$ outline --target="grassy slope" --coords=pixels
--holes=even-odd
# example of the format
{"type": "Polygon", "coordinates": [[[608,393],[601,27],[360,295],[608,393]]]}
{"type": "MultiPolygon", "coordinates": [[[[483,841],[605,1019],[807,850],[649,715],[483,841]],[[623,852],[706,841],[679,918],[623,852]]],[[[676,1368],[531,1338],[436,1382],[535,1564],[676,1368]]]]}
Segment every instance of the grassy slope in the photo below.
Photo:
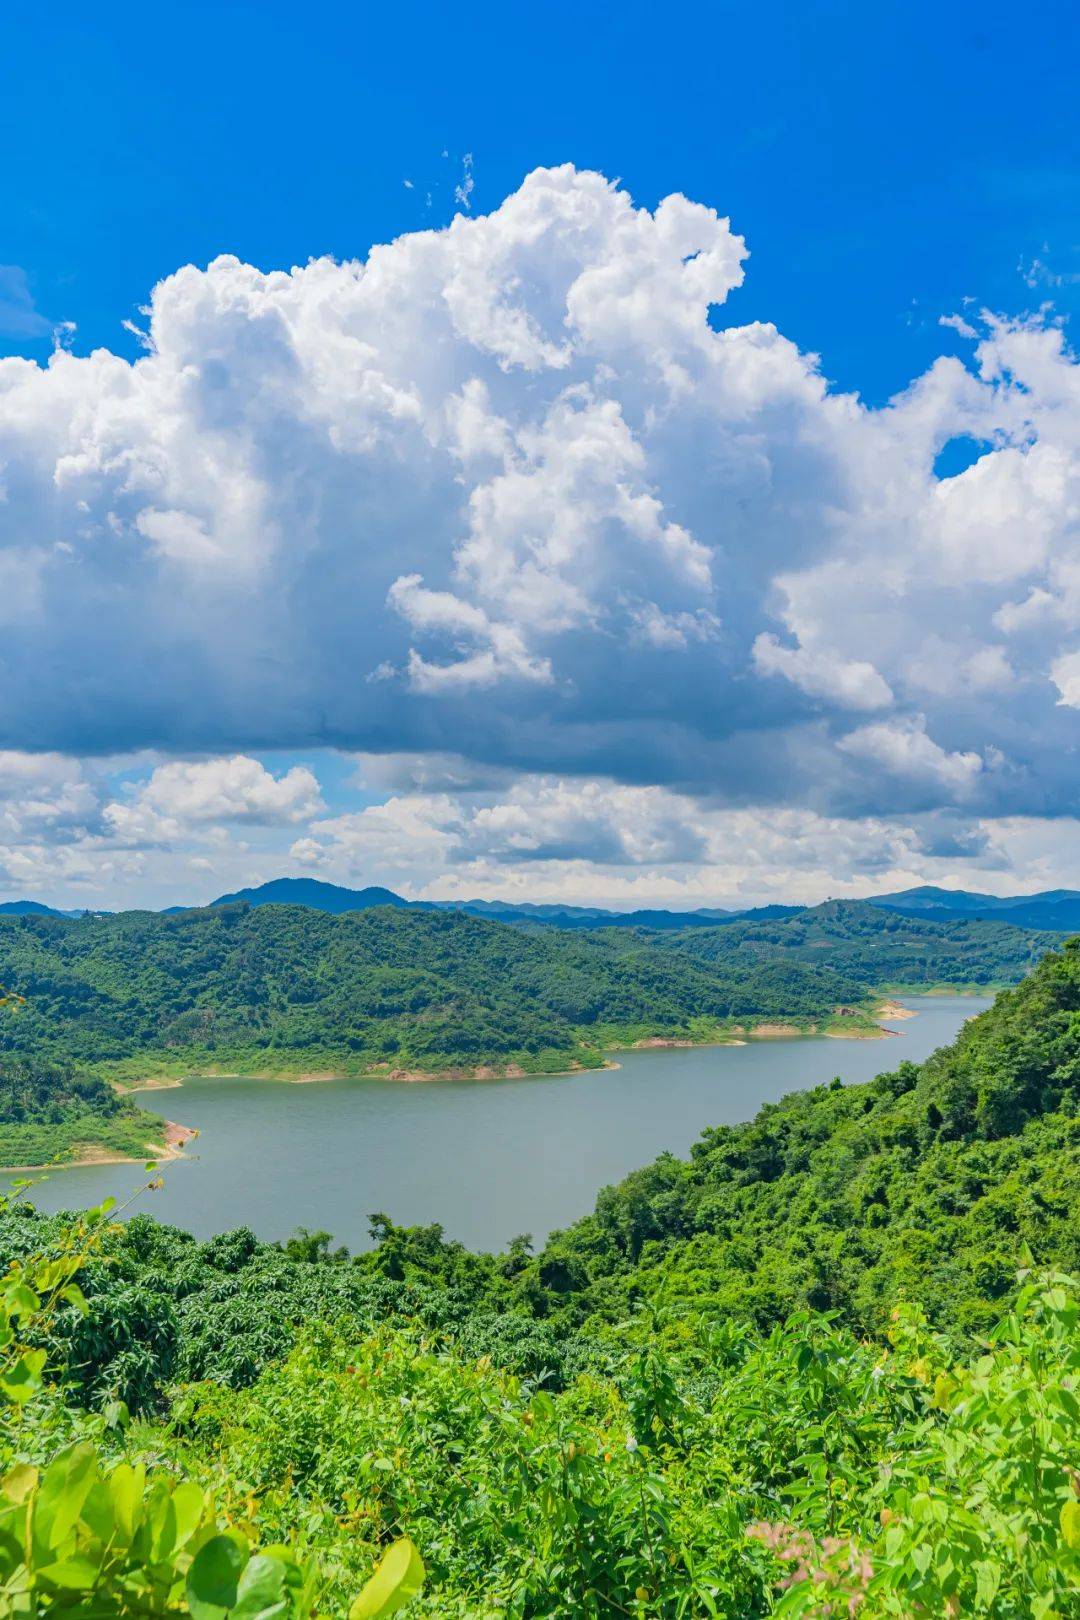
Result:
{"type": "Polygon", "coordinates": [[[59,1123],[0,1124],[0,1169],[37,1169],[82,1162],[90,1157],[141,1160],[166,1150],[163,1142],[164,1124],[160,1117],[143,1110],[111,1121],[90,1113],[59,1123]]]}

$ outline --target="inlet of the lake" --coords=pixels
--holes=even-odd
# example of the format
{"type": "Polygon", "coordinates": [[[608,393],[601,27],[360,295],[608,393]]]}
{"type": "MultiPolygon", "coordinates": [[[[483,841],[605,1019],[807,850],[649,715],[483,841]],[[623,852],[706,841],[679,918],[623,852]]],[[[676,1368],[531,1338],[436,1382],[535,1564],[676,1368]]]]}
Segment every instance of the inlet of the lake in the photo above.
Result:
{"type": "MultiPolygon", "coordinates": [[[[346,1080],[300,1085],[268,1080],[191,1080],[179,1088],[145,1093],[136,1100],[149,1110],[202,1131],[185,1158],[164,1166],[165,1187],[142,1195],[133,1205],[203,1237],[244,1224],[266,1239],[284,1239],[299,1226],[327,1230],[353,1250],[367,1246],[369,1213],[382,1210],[400,1224],[440,1222],[448,1235],[476,1248],[499,1249],[520,1232],[537,1240],[592,1209],[598,1190],[667,1150],[683,1155],[706,1126],[749,1120],[763,1104],[839,1076],[846,1084],[864,1081],[906,1059],[918,1061],[952,1039],[964,1021],[989,1003],[980,997],[904,997],[917,1016],[885,1022],[896,1038],[866,1041],[813,1038],[750,1042],[746,1045],[618,1053],[620,1068],[561,1077],[433,1083],[346,1080]]],[[[29,1196],[43,1210],[86,1207],[111,1195],[122,1201],[150,1179],[140,1165],[95,1165],[53,1172],[29,1196]]]]}

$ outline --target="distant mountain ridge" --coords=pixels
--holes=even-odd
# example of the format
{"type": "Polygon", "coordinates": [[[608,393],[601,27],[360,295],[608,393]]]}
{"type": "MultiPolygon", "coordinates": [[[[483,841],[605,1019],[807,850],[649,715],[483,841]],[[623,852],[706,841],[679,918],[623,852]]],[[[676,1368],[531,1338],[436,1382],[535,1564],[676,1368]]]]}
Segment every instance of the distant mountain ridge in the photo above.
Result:
{"type": "Polygon", "coordinates": [[[514,902],[474,898],[462,901],[429,902],[440,909],[462,909],[474,914],[502,918],[508,915],[528,915],[543,921],[554,919],[584,926],[602,926],[634,916],[689,917],[706,919],[714,924],[736,914],[728,908],[704,909],[688,912],[642,909],[628,912],[598,907],[577,906],[549,903],[514,902]]]}
{"type": "Polygon", "coordinates": [[[18,900],[0,903],[0,916],[48,916],[57,917],[74,915],[77,913],[60,911],[35,901],[25,900],[18,900]]]}
{"type": "MultiPolygon", "coordinates": [[[[335,915],[378,907],[431,911],[456,911],[504,922],[561,929],[635,928],[660,931],[723,926],[734,923],[779,921],[815,909],[804,905],[772,904],[741,909],[703,908],[687,911],[652,908],[622,911],[598,907],[474,898],[460,901],[411,901],[381,885],[355,889],[317,879],[284,877],[221,895],[209,903],[210,907],[242,903],[256,907],[271,904],[301,906],[335,915]]],[[[1029,929],[1057,933],[1080,932],[1080,890],[1058,889],[1033,894],[1003,897],[926,885],[899,892],[865,897],[865,905],[940,922],[971,920],[998,921],[1029,929]]],[[[79,916],[83,909],[61,910],[30,900],[0,902],[0,916],[79,916]]],[[[170,915],[206,907],[166,907],[161,914],[170,915]]]]}
{"type": "Polygon", "coordinates": [[[677,911],[661,909],[642,909],[626,911],[556,905],[477,900],[458,902],[418,902],[441,909],[456,909],[502,921],[533,921],[562,929],[621,927],[633,927],[654,930],[683,929],[693,927],[715,927],[742,919],[777,920],[797,913],[806,908],[777,904],[745,910],[717,909],[699,909],[691,911],[677,911]]]}
{"type": "Polygon", "coordinates": [[[989,921],[1001,921],[1024,927],[1063,932],[1080,931],[1080,891],[1058,889],[1029,895],[1002,897],[961,890],[948,890],[932,886],[923,886],[894,894],[869,897],[869,903],[877,907],[936,920],[979,919],[989,921]]]}
{"type": "MultiPolygon", "coordinates": [[[[704,908],[685,912],[660,908],[618,911],[605,908],[478,899],[458,901],[410,901],[383,887],[351,889],[315,879],[283,878],[219,897],[212,905],[243,902],[253,905],[297,904],[328,912],[337,913],[383,905],[422,910],[456,910],[505,922],[540,925],[562,929],[633,928],[660,931],[781,920],[815,908],[777,904],[741,909],[704,908]]],[[[1080,891],[1059,889],[1026,896],[998,897],[969,891],[920,886],[904,892],[868,897],[865,903],[878,908],[938,921],[978,920],[1007,922],[1019,927],[1064,933],[1080,930],[1080,891]]]]}
{"type": "Polygon", "coordinates": [[[222,895],[212,902],[212,906],[240,903],[256,906],[275,904],[304,906],[333,914],[338,914],[381,906],[404,908],[411,904],[391,890],[376,886],[356,890],[310,878],[279,878],[257,886],[222,895]]]}
{"type": "MultiPolygon", "coordinates": [[[[774,905],[743,910],[702,909],[693,911],[650,909],[615,911],[606,908],[476,899],[457,901],[411,901],[381,886],[352,889],[315,879],[282,878],[224,895],[211,902],[211,907],[241,902],[254,906],[273,904],[300,905],[335,914],[384,906],[419,910],[458,911],[503,922],[540,924],[561,929],[590,929],[610,927],[629,927],[658,930],[712,927],[743,919],[762,920],[780,919],[801,912],[805,907],[774,905]]],[[[169,915],[186,908],[173,907],[169,915]]]]}

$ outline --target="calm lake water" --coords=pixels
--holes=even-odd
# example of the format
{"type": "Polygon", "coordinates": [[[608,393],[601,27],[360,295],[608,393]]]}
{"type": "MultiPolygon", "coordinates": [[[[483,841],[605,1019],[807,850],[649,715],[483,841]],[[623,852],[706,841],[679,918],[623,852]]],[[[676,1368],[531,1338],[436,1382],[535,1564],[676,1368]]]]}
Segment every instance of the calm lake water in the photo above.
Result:
{"type": "MultiPolygon", "coordinates": [[[[485,1082],[398,1083],[355,1079],[303,1085],[257,1080],[191,1080],[180,1088],[140,1094],[141,1106],[203,1132],[185,1159],[164,1166],[165,1188],[142,1196],[135,1206],[204,1237],[244,1224],[266,1239],[284,1239],[300,1225],[328,1230],[354,1250],[368,1246],[368,1213],[383,1210],[401,1224],[441,1222],[448,1234],[475,1248],[500,1249],[516,1234],[530,1232],[536,1240],[592,1209],[598,1190],[667,1149],[683,1155],[706,1126],[749,1120],[762,1104],[838,1076],[848,1083],[863,1081],[905,1059],[918,1061],[952,1038],[965,1020],[989,1003],[976,997],[903,998],[918,1016],[887,1023],[899,1038],[876,1041],[805,1039],[757,1042],[742,1046],[619,1053],[620,1069],[562,1077],[485,1082]]],[[[149,1179],[140,1166],[108,1165],[54,1172],[34,1189],[33,1202],[43,1209],[87,1207],[110,1194],[121,1200],[149,1179]]]]}

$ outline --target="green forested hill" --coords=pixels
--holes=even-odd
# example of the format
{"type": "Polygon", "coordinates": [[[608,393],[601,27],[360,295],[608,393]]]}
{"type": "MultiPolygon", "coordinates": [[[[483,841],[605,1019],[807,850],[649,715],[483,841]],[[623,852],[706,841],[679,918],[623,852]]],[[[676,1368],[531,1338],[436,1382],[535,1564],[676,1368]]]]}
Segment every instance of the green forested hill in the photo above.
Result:
{"type": "Polygon", "coordinates": [[[809,964],[827,962],[833,970],[875,989],[926,988],[940,983],[956,986],[995,986],[1018,981],[1062,935],[1015,926],[1002,921],[934,919],[887,911],[863,901],[832,901],[785,918],[740,920],[714,928],[697,927],[659,937],[658,943],[699,963],[727,962],[735,958],[809,964]]]}
{"type": "Polygon", "coordinates": [[[575,933],[517,928],[460,913],[379,908],[337,916],[298,907],[237,905],[165,915],[135,912],[77,918],[0,918],[0,978],[22,994],[27,1004],[0,1024],[0,1050],[102,1065],[121,1075],[148,1056],[164,1070],[215,1067],[262,1071],[330,1067],[343,1072],[512,1065],[541,1070],[601,1062],[601,1049],[651,1034],[714,1038],[730,1025],[777,1019],[821,1026],[838,1006],[865,1003],[872,992],[891,985],[984,984],[1019,979],[1052,939],[997,923],[932,923],[857,904],[830,905],[786,919],[660,934],[626,929],[575,933]]]}
{"type": "Polygon", "coordinates": [[[708,1131],[686,1163],[668,1155],[600,1195],[595,1214],[552,1238],[518,1283],[540,1314],[615,1321],[644,1299],[680,1312],[736,1313],[767,1325],[800,1306],[838,1310],[858,1331],[881,1332],[898,1295],[918,1298],[941,1327],[959,1332],[988,1325],[1012,1281],[1025,1244],[1042,1262],[1080,1271],[1080,941],[1071,941],[922,1065],[905,1064],[864,1086],[830,1084],[766,1107],[748,1124],[708,1131]]]}
{"type": "Polygon", "coordinates": [[[377,909],[337,916],[292,907],[236,905],[166,916],[138,912],[75,919],[23,918],[0,921],[0,977],[26,998],[26,1005],[0,1023],[0,1050],[56,1054],[84,1063],[116,1065],[148,1054],[177,1064],[272,1068],[332,1066],[360,1072],[375,1065],[424,1068],[516,1062],[530,1069],[600,1063],[599,1043],[623,1033],[686,1032],[703,1020],[710,1033],[722,1019],[826,1018],[835,1006],[861,998],[861,984],[823,963],[787,964],[742,959],[701,963],[656,949],[650,938],[636,934],[581,936],[523,930],[457,913],[377,909]]]}
{"type": "Polygon", "coordinates": [[[972,1617],[976,1620],[1075,1620],[1080,1610],[1080,1514],[1076,1485],[1080,1309],[1080,1175],[1080,942],[1071,943],[971,1023],[950,1047],[861,1087],[825,1087],[766,1109],[750,1125],[708,1132],[687,1164],[667,1157],[600,1196],[596,1212],[531,1256],[524,1242],[498,1257],[469,1254],[434,1228],[404,1230],[376,1216],[377,1249],[352,1260],[315,1233],[276,1249],[243,1230],[201,1243],[141,1216],[124,1227],[0,1207],[0,1412],[19,1417],[0,1426],[0,1580],[27,1615],[189,1615],[195,1620],[387,1617],[408,1599],[413,1614],[471,1620],[598,1620],[612,1614],[680,1619],[972,1617]],[[380,1587],[352,1602],[382,1554],[405,1538],[380,1587]]]}

